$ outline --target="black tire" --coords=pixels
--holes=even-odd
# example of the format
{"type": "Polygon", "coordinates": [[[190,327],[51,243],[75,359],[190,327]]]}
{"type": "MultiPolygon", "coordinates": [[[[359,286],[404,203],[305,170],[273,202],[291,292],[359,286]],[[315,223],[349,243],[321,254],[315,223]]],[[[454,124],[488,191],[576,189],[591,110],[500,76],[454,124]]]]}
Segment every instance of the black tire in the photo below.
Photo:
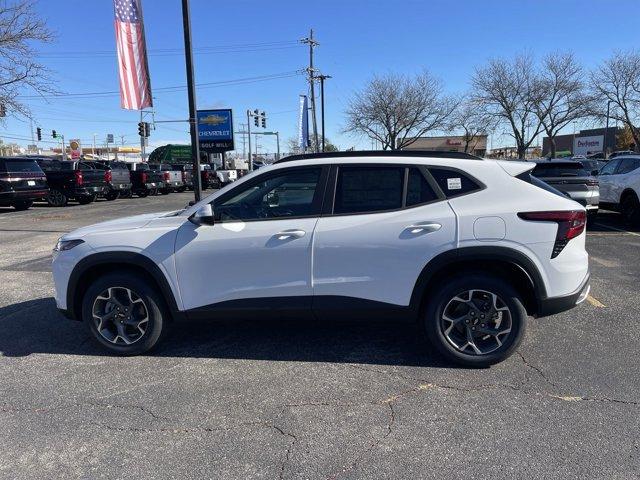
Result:
{"type": "MultiPolygon", "coordinates": [[[[137,355],[148,351],[155,347],[165,335],[170,316],[161,295],[144,279],[134,274],[111,273],[100,277],[91,284],[85,293],[82,304],[82,319],[93,337],[99,344],[110,352],[119,355],[137,355]],[[112,320],[105,322],[102,330],[106,334],[100,333],[98,326],[102,323],[94,317],[94,309],[99,314],[103,313],[102,308],[108,301],[97,299],[114,286],[114,297],[125,288],[133,292],[133,297],[143,300],[144,310],[139,314],[139,318],[146,314],[148,321],[144,324],[144,332],[140,333],[134,326],[121,326],[129,331],[128,336],[132,332],[140,337],[134,339],[133,343],[127,345],[122,338],[118,339],[119,333],[115,324],[122,321],[112,320]],[[113,331],[115,335],[115,340],[107,338],[113,331]]],[[[133,308],[141,308],[137,302],[133,308]]],[[[126,316],[121,318],[126,322],[126,316]]]]}
{"type": "Polygon", "coordinates": [[[145,189],[141,189],[136,192],[136,193],[138,197],[144,198],[148,196],[150,192],[150,191],[145,189]]]}
{"type": "Polygon", "coordinates": [[[27,200],[22,200],[14,202],[13,206],[16,211],[22,211],[27,210],[33,205],[33,201],[27,200]]]}
{"type": "Polygon", "coordinates": [[[631,226],[640,226],[640,203],[636,194],[632,192],[625,195],[621,202],[621,212],[623,216],[626,223],[631,226]]]}
{"type": "Polygon", "coordinates": [[[162,189],[158,191],[163,195],[167,195],[171,193],[171,190],[169,189],[162,189]]]}
{"type": "Polygon", "coordinates": [[[78,197],[77,200],[80,205],[86,205],[92,203],[96,200],[97,196],[97,195],[93,194],[95,195],[89,195],[78,197]]]}
{"type": "Polygon", "coordinates": [[[152,189],[150,189],[149,194],[151,196],[157,196],[158,194],[158,189],[156,188],[152,189]]]}
{"type": "Polygon", "coordinates": [[[187,187],[183,186],[184,187],[180,187],[175,190],[179,193],[182,193],[186,191],[187,189],[187,187]]]}
{"type": "Polygon", "coordinates": [[[124,198],[123,199],[132,197],[132,190],[130,189],[128,190],[124,190],[120,192],[120,198],[124,198]]]}
{"type": "Polygon", "coordinates": [[[57,207],[65,207],[68,203],[68,198],[61,190],[55,189],[50,189],[49,193],[46,198],[47,202],[50,206],[57,207]]]}
{"type": "Polygon", "coordinates": [[[104,197],[106,200],[111,201],[118,199],[120,196],[120,192],[116,190],[110,190],[104,197]]]}
{"type": "MultiPolygon", "coordinates": [[[[472,273],[454,277],[438,286],[430,292],[423,319],[428,341],[448,360],[467,367],[487,367],[508,358],[516,349],[523,338],[526,328],[527,314],[520,296],[507,282],[497,277],[481,273],[472,273]],[[451,338],[458,335],[464,338],[460,343],[466,342],[466,334],[459,332],[460,328],[471,335],[471,329],[480,330],[480,326],[490,328],[491,320],[479,320],[482,310],[473,309],[475,317],[469,321],[470,314],[457,314],[455,318],[467,318],[453,326],[453,321],[445,324],[453,328],[447,337],[444,318],[445,308],[468,308],[468,303],[459,302],[460,306],[456,305],[455,297],[462,298],[471,290],[476,290],[473,302],[477,302],[483,307],[482,298],[484,292],[495,294],[499,301],[495,302],[503,308],[508,308],[508,313],[500,312],[501,321],[506,322],[503,331],[509,327],[510,331],[498,340],[483,337],[480,332],[474,334],[473,345],[484,343],[487,345],[486,353],[478,353],[474,351],[476,347],[468,349],[454,346],[451,338]]],[[[465,347],[472,347],[467,342],[465,347]]],[[[453,315],[448,311],[448,317],[453,315]]],[[[500,330],[499,326],[494,330],[500,330]]]]}
{"type": "Polygon", "coordinates": [[[591,210],[587,212],[587,226],[592,226],[595,221],[596,221],[598,213],[598,210],[591,210]]]}

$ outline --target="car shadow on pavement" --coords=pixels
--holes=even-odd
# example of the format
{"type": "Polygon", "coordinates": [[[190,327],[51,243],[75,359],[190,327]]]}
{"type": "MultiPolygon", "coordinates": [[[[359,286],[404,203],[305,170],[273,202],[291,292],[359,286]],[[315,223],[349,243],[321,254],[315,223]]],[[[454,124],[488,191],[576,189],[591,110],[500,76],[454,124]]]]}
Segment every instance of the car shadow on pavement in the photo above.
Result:
{"type": "MultiPolygon", "coordinates": [[[[254,321],[239,320],[183,322],[174,324],[166,338],[150,355],[154,356],[310,362],[353,363],[384,365],[439,367],[453,367],[428,346],[418,327],[412,324],[376,321],[371,323],[357,322],[323,322],[287,320],[254,321]]],[[[0,356],[20,357],[38,353],[70,355],[110,356],[107,352],[94,342],[83,324],[66,319],[57,311],[54,298],[44,298],[0,307],[0,356]]]]}
{"type": "Polygon", "coordinates": [[[625,232],[640,233],[640,227],[636,226],[631,226],[625,223],[624,219],[620,213],[606,210],[600,210],[597,216],[592,223],[590,223],[587,229],[588,233],[599,232],[605,232],[614,233],[620,230],[625,232]]]}

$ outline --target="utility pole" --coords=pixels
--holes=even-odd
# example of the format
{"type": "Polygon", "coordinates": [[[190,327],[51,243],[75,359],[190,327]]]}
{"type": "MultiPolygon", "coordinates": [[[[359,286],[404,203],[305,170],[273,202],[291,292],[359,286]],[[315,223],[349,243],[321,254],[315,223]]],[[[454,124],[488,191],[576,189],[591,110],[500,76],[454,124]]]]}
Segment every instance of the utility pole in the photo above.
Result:
{"type": "Polygon", "coordinates": [[[320,75],[317,77],[320,81],[321,95],[321,121],[322,143],[322,152],[325,152],[325,108],[324,85],[324,81],[327,79],[333,78],[329,75],[320,75]]]}
{"type": "Polygon", "coordinates": [[[316,117],[315,90],[315,71],[313,61],[314,48],[320,44],[313,38],[313,29],[311,29],[309,37],[302,39],[300,43],[309,44],[309,67],[307,68],[308,76],[308,80],[310,87],[310,91],[312,115],[313,139],[313,144],[314,152],[318,152],[317,120],[316,117]]]}
{"type": "Polygon", "coordinates": [[[243,147],[242,154],[243,158],[246,158],[246,134],[245,125],[248,129],[248,126],[243,123],[240,124],[241,130],[241,131],[237,133],[242,133],[242,143],[243,147]]]}
{"type": "Polygon", "coordinates": [[[92,153],[95,157],[96,149],[96,138],[97,134],[95,132],[93,135],[92,153]]]}
{"type": "Polygon", "coordinates": [[[248,149],[248,163],[249,171],[253,171],[253,164],[251,142],[251,130],[250,125],[251,121],[251,111],[247,109],[247,127],[248,149]]]}
{"type": "Polygon", "coordinates": [[[182,9],[184,37],[185,53],[186,71],[188,91],[189,117],[192,157],[194,157],[194,163],[196,174],[194,180],[194,194],[196,202],[200,201],[202,188],[200,170],[200,159],[196,105],[196,98],[193,63],[193,57],[191,43],[191,32],[189,8],[189,0],[182,0],[182,9]]]}

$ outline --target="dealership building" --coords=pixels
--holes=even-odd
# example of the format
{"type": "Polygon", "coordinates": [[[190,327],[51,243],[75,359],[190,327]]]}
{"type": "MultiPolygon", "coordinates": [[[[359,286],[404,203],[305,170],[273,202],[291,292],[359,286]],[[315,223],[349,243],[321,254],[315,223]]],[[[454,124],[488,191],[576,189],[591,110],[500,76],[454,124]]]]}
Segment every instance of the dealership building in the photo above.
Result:
{"type": "MultiPolygon", "coordinates": [[[[465,140],[463,136],[436,136],[432,137],[417,137],[406,139],[413,142],[409,145],[401,149],[405,150],[449,151],[460,152],[465,152],[465,140]]],[[[485,156],[487,148],[487,135],[479,135],[472,140],[468,146],[468,152],[480,156],[485,156]]]]}
{"type": "MultiPolygon", "coordinates": [[[[614,127],[609,127],[605,134],[605,128],[582,130],[573,134],[561,135],[555,136],[556,150],[556,155],[560,156],[575,155],[586,155],[603,152],[606,146],[607,152],[612,152],[616,150],[616,138],[621,129],[614,127]]],[[[550,142],[548,137],[543,137],[542,155],[547,157],[550,153],[550,142]]]]}

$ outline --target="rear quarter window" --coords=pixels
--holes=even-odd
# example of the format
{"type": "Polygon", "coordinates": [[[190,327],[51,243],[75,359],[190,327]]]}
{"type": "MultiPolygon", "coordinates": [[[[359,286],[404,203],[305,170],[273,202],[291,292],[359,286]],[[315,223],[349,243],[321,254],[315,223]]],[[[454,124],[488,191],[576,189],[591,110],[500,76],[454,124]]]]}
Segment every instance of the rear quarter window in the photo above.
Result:
{"type": "Polygon", "coordinates": [[[469,176],[459,171],[450,169],[440,168],[429,168],[429,171],[432,175],[444,194],[449,198],[467,194],[480,190],[482,188],[480,184],[469,176]]]}

